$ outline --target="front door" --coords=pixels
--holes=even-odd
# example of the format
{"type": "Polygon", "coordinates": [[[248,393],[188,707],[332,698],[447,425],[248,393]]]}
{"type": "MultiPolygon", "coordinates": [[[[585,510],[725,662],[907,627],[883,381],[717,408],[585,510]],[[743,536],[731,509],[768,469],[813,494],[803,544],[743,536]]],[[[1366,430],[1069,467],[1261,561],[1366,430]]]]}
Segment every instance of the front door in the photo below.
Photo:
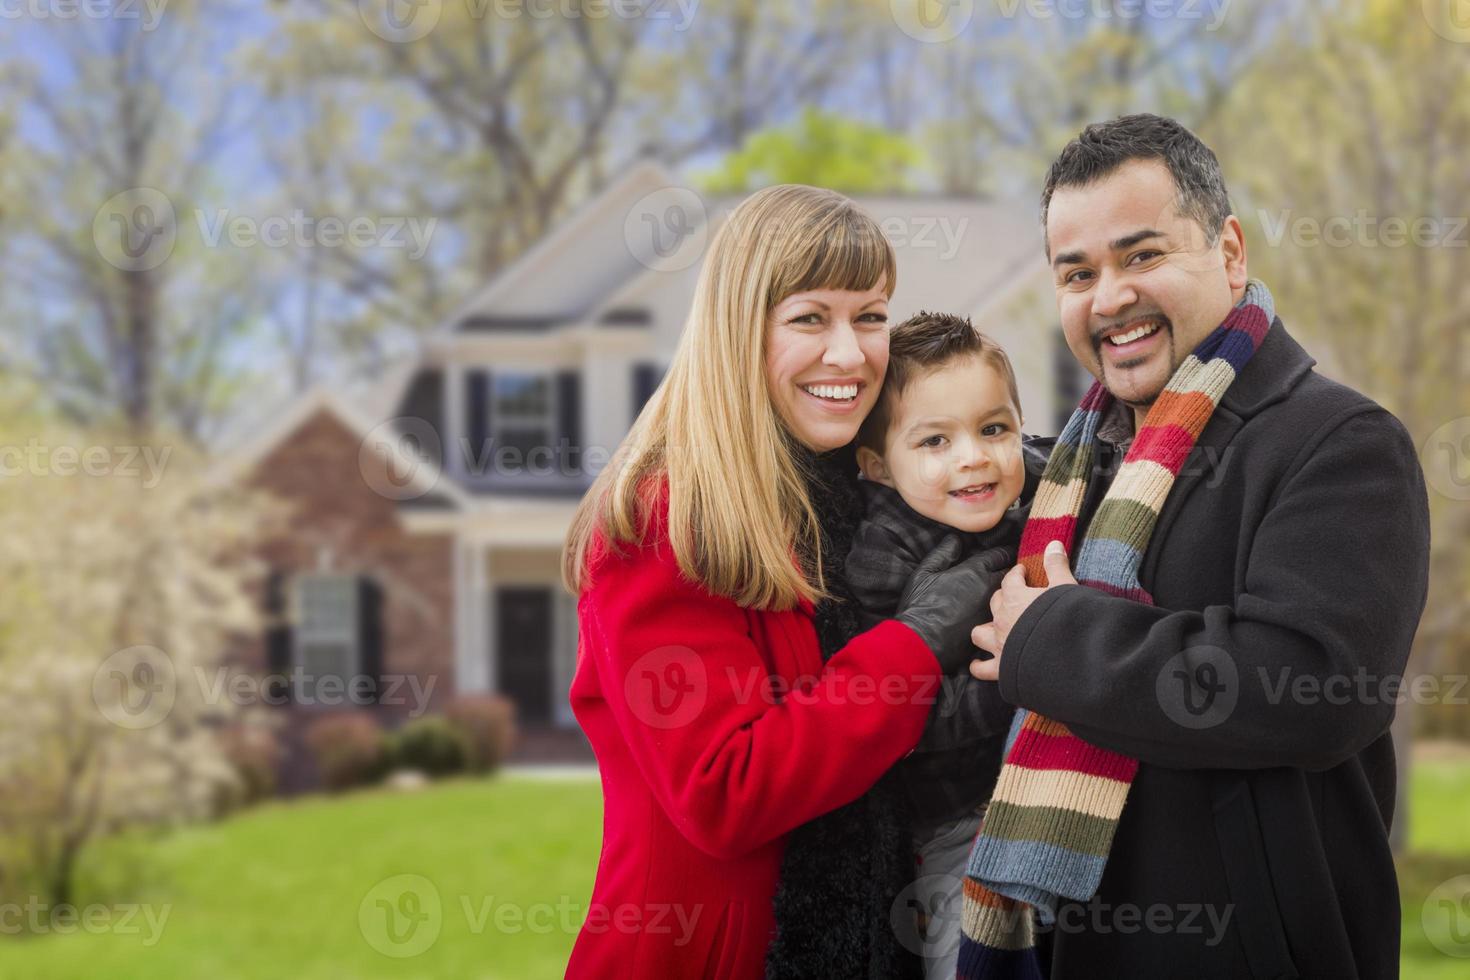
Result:
{"type": "Polygon", "coordinates": [[[519,721],[530,724],[545,724],[552,720],[553,657],[552,648],[554,626],[552,589],[542,586],[505,586],[495,590],[495,614],[500,692],[515,703],[519,721]]]}

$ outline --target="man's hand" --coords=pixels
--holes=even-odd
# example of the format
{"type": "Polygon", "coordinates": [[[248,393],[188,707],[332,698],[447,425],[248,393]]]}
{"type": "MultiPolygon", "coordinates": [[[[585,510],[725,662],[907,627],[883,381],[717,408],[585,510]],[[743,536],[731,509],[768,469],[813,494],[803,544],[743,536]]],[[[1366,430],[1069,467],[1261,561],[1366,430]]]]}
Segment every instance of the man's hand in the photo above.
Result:
{"type": "Polygon", "coordinates": [[[976,659],[970,662],[970,673],[975,679],[997,681],[1001,654],[1008,635],[1017,620],[1042,593],[1057,586],[1077,583],[1071,572],[1067,554],[1061,542],[1054,540],[1048,544],[1043,557],[1043,564],[1047,577],[1047,585],[1039,588],[1029,587],[1026,583],[1024,567],[1018,564],[1005,576],[1000,589],[993,594],[990,603],[993,621],[976,627],[970,633],[974,645],[993,654],[991,659],[983,661],[976,659]]]}

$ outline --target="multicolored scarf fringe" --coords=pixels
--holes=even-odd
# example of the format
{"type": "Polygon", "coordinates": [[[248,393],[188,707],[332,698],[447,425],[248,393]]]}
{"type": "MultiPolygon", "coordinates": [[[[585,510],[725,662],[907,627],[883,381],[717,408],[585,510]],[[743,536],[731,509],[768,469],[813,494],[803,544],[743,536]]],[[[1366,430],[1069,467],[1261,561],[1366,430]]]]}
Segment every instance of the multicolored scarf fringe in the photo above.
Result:
{"type": "MultiPolygon", "coordinates": [[[[963,892],[962,939],[958,968],[960,980],[1041,977],[1032,911],[1044,927],[1053,924],[1060,900],[1086,901],[1096,893],[1138,761],[1084,742],[1062,724],[1019,709],[1008,736],[1001,774],[970,856],[963,892]]],[[[1199,436],[1231,383],[1256,351],[1275,317],[1272,299],[1263,282],[1251,280],[1242,301],[1178,368],[1148,413],[1089,526],[1073,565],[1078,583],[1151,606],[1153,601],[1137,574],[1167,496],[1199,436]]],[[[1043,475],[1018,553],[1032,588],[1046,584],[1042,555],[1049,541],[1061,541],[1070,553],[1090,477],[1098,427],[1114,400],[1101,383],[1094,383],[1063,429],[1043,475]]]]}

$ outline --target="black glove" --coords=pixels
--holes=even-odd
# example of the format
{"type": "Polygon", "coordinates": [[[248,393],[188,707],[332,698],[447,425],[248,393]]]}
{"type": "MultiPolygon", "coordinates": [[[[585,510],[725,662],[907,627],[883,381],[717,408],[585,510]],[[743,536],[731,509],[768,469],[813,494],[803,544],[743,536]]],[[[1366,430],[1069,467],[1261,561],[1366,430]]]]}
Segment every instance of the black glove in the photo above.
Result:
{"type": "Polygon", "coordinates": [[[980,552],[958,564],[953,564],[963,548],[958,536],[947,537],[916,567],[900,599],[895,618],[909,626],[926,642],[947,675],[965,673],[971,660],[982,658],[982,652],[971,640],[972,628],[990,619],[989,602],[1004,576],[1016,562],[1014,549],[997,547],[980,552]]]}

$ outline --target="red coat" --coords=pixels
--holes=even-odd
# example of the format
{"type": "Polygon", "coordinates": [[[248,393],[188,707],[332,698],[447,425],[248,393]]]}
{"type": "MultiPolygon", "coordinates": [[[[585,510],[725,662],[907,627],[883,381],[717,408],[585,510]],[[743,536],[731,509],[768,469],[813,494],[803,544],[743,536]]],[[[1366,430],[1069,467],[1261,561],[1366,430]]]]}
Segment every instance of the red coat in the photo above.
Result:
{"type": "Polygon", "coordinates": [[[941,673],[927,645],[908,627],[892,619],[859,636],[823,665],[809,602],[789,612],[748,610],[682,579],[663,525],[656,521],[647,544],[591,563],[592,584],[579,600],[580,650],[569,699],[599,761],[604,797],[603,845],[591,905],[568,965],[568,978],[760,978],[773,926],[772,903],[787,832],[858,797],[919,741],[941,673]]]}

